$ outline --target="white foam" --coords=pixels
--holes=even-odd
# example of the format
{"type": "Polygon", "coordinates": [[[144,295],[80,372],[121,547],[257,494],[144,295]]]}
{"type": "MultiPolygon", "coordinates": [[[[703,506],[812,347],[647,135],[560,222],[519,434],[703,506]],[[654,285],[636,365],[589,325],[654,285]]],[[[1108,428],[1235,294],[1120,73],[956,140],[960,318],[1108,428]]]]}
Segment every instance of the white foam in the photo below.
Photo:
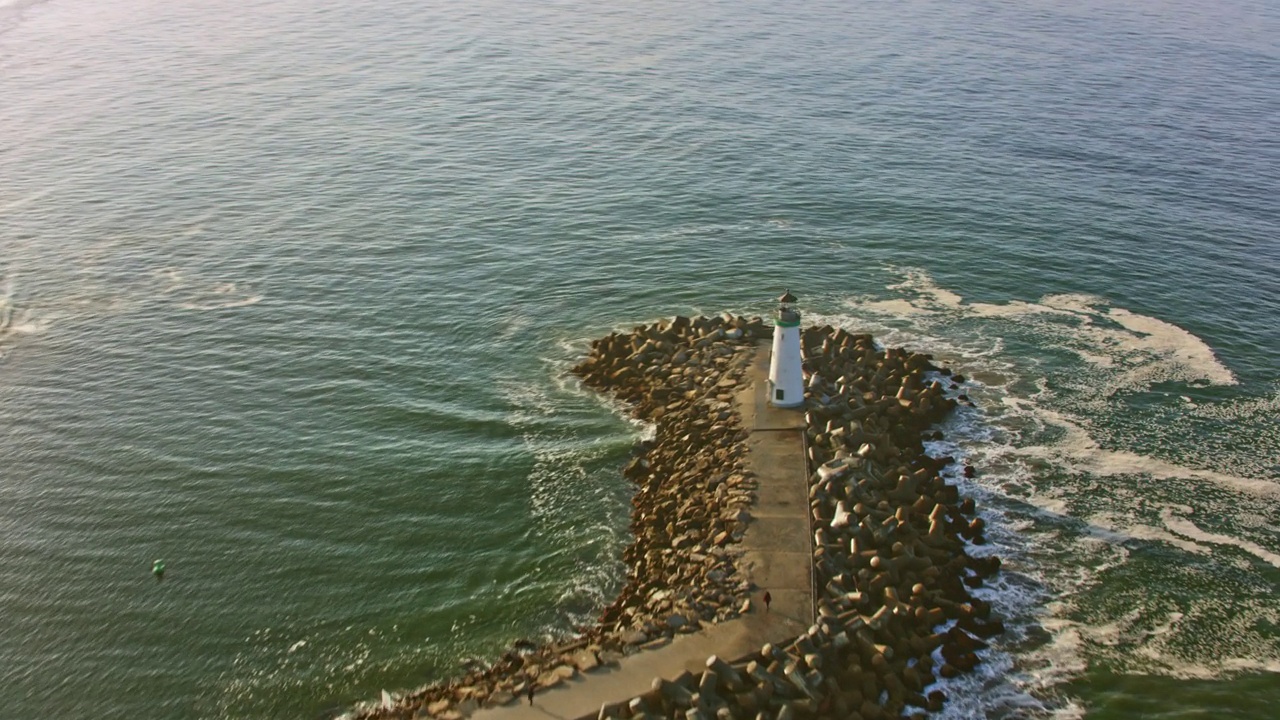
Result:
{"type": "Polygon", "coordinates": [[[1221,534],[1204,531],[1188,519],[1176,515],[1174,507],[1166,506],[1160,513],[1161,520],[1172,533],[1202,542],[1235,547],[1251,554],[1276,568],[1280,568],[1280,554],[1272,552],[1252,542],[1221,534]]]}
{"type": "Polygon", "coordinates": [[[1248,420],[1263,417],[1275,418],[1280,417],[1280,388],[1268,396],[1235,400],[1226,402],[1199,404],[1188,401],[1190,405],[1192,414],[1197,417],[1229,421],[1248,420]]]}
{"type": "Polygon", "coordinates": [[[1054,294],[1046,295],[1041,298],[1041,305],[1055,310],[1081,315],[1085,321],[1089,323],[1089,316],[1096,314],[1096,306],[1108,304],[1106,300],[1097,296],[1080,293],[1073,294],[1054,294]]]}
{"type": "Polygon", "coordinates": [[[1094,353],[1084,349],[1077,348],[1073,350],[1082,360],[1100,369],[1108,369],[1115,366],[1115,362],[1112,357],[1102,354],[1094,353]]]}
{"type": "Polygon", "coordinates": [[[932,306],[936,308],[959,308],[963,302],[963,298],[958,294],[940,287],[935,283],[930,275],[924,270],[912,268],[904,270],[905,278],[902,282],[886,286],[886,289],[914,292],[925,306],[932,306]]]}
{"type": "Polygon", "coordinates": [[[1107,316],[1129,330],[1140,335],[1140,339],[1129,338],[1128,347],[1149,351],[1168,358],[1176,364],[1191,369],[1194,374],[1215,385],[1233,385],[1238,382],[1233,373],[1219,362],[1210,347],[1197,337],[1180,327],[1154,318],[1135,314],[1122,308],[1113,308],[1108,309],[1107,316]]]}
{"type": "Polygon", "coordinates": [[[907,300],[891,300],[875,301],[867,300],[855,302],[851,301],[847,303],[860,310],[867,312],[900,317],[905,316],[929,314],[929,310],[921,307],[907,300]]]}
{"type": "Polygon", "coordinates": [[[1219,361],[1211,348],[1199,338],[1184,329],[1166,321],[1110,306],[1104,298],[1079,294],[1045,295],[1037,303],[1015,300],[1004,303],[967,303],[957,292],[938,286],[926,271],[912,268],[898,270],[905,276],[902,282],[888,285],[887,289],[907,295],[896,299],[849,299],[845,304],[859,312],[902,317],[945,315],[968,318],[1003,319],[1027,319],[1036,316],[1052,316],[1069,319],[1070,323],[1055,322],[1045,329],[1055,337],[1055,343],[1075,353],[1084,361],[1100,369],[1130,368],[1111,377],[1098,387],[1104,397],[1123,391],[1139,391],[1163,381],[1203,382],[1213,385],[1233,385],[1238,382],[1233,373],[1219,361]]]}
{"type": "Polygon", "coordinates": [[[1041,648],[1031,653],[1031,660],[1042,662],[1044,666],[1034,674],[1040,688],[1047,689],[1068,681],[1083,674],[1089,668],[1084,653],[1084,642],[1081,624],[1063,618],[1053,611],[1055,607],[1050,605],[1050,614],[1042,620],[1041,626],[1050,633],[1051,641],[1041,648]]]}
{"type": "Polygon", "coordinates": [[[1195,555],[1206,555],[1210,553],[1210,549],[1171,532],[1135,522],[1129,517],[1119,517],[1113,514],[1090,515],[1086,520],[1097,528],[1103,528],[1112,533],[1114,542],[1126,542],[1134,540],[1165,543],[1195,555]]]}
{"type": "Polygon", "coordinates": [[[1226,674],[1271,672],[1280,672],[1280,658],[1250,658],[1235,656],[1229,652],[1203,656],[1195,660],[1189,660],[1167,649],[1167,642],[1178,635],[1185,613],[1173,612],[1160,624],[1148,631],[1131,631],[1127,641],[1139,644],[1132,652],[1146,662],[1141,666],[1130,668],[1130,672],[1158,672],[1162,675],[1185,680],[1216,680],[1226,674]]]}
{"type": "Polygon", "coordinates": [[[1029,446],[1017,448],[1017,453],[1061,465],[1075,472],[1084,472],[1103,477],[1135,474],[1149,476],[1152,480],[1175,479],[1195,479],[1265,498],[1280,498],[1280,484],[1264,479],[1248,478],[1210,470],[1187,467],[1156,458],[1124,450],[1109,450],[1102,448],[1076,420],[1064,414],[1012,397],[1005,397],[1004,405],[1035,417],[1040,421],[1065,431],[1063,438],[1052,445],[1029,446]]]}

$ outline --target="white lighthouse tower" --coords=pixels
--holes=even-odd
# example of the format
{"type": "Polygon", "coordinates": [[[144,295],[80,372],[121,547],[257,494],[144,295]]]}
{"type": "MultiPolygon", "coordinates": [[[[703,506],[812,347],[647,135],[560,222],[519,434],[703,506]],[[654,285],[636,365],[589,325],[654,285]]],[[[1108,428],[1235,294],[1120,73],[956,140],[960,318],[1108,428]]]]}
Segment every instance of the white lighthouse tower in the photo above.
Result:
{"type": "Polygon", "coordinates": [[[774,407],[785,408],[801,407],[804,403],[804,394],[800,334],[800,313],[789,305],[796,303],[796,298],[789,291],[780,297],[774,331],[770,367],[768,379],[769,401],[774,407]]]}

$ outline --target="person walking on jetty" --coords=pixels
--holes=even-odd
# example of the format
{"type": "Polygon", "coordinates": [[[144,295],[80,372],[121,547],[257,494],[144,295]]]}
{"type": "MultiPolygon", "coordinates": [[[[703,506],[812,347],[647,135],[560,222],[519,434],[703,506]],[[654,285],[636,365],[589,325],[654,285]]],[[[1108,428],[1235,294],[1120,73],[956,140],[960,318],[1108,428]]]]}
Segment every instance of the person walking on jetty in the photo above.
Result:
{"type": "Polygon", "coordinates": [[[769,612],[769,610],[772,598],[770,592],[766,590],[763,595],[763,601],[766,607],[766,612],[769,612]]]}
{"type": "Polygon", "coordinates": [[[527,689],[527,697],[530,705],[532,706],[534,703],[535,688],[534,684],[532,680],[530,680],[527,689]]]}

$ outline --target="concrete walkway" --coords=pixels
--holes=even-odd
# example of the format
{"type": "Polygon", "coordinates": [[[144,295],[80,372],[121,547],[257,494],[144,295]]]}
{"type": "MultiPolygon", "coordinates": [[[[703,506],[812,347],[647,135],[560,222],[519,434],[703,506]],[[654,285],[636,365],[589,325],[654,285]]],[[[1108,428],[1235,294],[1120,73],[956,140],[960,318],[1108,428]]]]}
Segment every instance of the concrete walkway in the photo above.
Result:
{"type": "Polygon", "coordinates": [[[532,706],[524,698],[502,707],[478,710],[472,720],[533,720],[595,718],[603,704],[623,701],[649,691],[654,677],[673,678],[688,670],[699,674],[712,653],[730,662],[759,649],[765,642],[782,643],[805,631],[814,621],[811,587],[812,560],[802,410],[779,410],[768,405],[766,391],[770,347],[758,347],[736,399],[744,427],[750,430],[746,466],[758,480],[757,501],[750,511],[754,518],[743,536],[741,570],[760,590],[754,593],[752,613],[688,635],[678,635],[665,646],[624,657],[617,668],[602,668],[536,694],[532,706]],[[766,613],[761,598],[766,589],[772,596],[771,608],[766,613]]]}

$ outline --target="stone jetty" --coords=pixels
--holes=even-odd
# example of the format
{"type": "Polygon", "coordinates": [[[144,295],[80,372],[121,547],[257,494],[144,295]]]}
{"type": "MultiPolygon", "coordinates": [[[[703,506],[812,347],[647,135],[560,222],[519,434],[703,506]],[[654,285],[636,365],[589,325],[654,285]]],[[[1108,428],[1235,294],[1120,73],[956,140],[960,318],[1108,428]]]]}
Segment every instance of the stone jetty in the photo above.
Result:
{"type": "Polygon", "coordinates": [[[983,543],[983,521],[939,472],[954,461],[926,455],[922,441],[940,434],[931,428],[955,406],[956,378],[921,354],[877,347],[871,336],[823,326],[802,331],[806,400],[803,412],[770,409],[754,386],[772,329],[762,319],[726,316],[672,319],[599,338],[574,372],[586,384],[623,401],[635,417],[655,425],[654,439],[640,443],[622,473],[636,486],[631,524],[634,541],[623,553],[629,572],[617,597],[581,635],[550,644],[519,643],[487,667],[355,710],[351,717],[497,720],[506,717],[730,719],[849,718],[856,720],[919,716],[941,709],[946,698],[933,683],[974,668],[988,639],[1004,630],[988,604],[968,593],[1000,569],[998,558],[969,556],[967,545],[983,543]],[[795,495],[784,482],[761,482],[780,456],[797,465],[795,495]],[[519,712],[532,689],[539,713],[519,712]],[[766,589],[774,600],[768,609],[760,603],[766,589]]]}

